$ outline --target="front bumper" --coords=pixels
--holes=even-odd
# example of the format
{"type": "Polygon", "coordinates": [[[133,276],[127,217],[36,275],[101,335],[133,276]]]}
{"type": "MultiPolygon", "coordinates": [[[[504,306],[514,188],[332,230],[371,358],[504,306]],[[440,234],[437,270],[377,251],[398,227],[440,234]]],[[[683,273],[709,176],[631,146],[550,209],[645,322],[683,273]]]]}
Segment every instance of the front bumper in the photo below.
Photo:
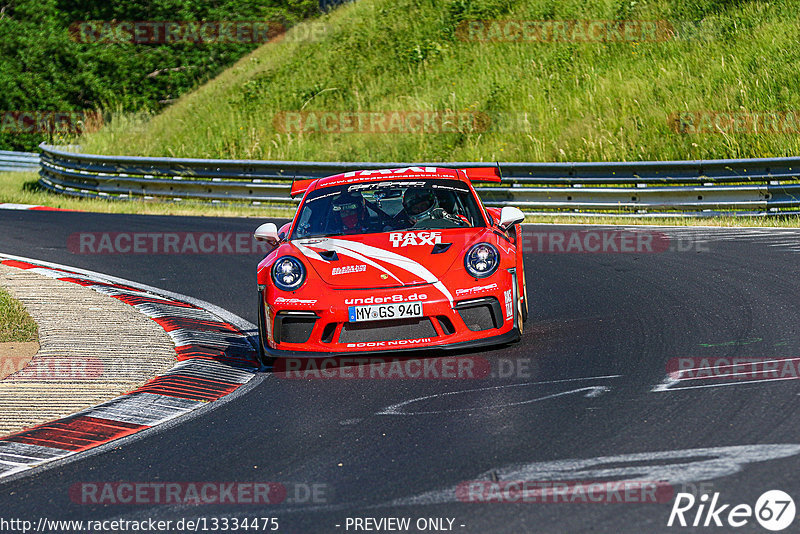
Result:
{"type": "Polygon", "coordinates": [[[521,336],[518,328],[513,328],[509,332],[495,336],[455,343],[431,346],[384,350],[380,349],[368,350],[355,349],[344,352],[327,352],[323,353],[305,350],[283,350],[264,347],[265,354],[273,358],[311,358],[328,357],[332,358],[358,356],[385,356],[389,355],[396,356],[400,354],[404,356],[413,356],[424,352],[427,355],[434,351],[448,352],[472,350],[477,348],[502,345],[519,341],[521,336]]]}
{"type": "Polygon", "coordinates": [[[324,301],[295,297],[293,302],[287,297],[268,294],[268,290],[262,289],[260,299],[261,327],[260,336],[264,352],[273,357],[309,357],[350,355],[373,355],[424,350],[464,350],[513,342],[519,340],[516,275],[513,270],[505,272],[493,289],[454,296],[452,302],[430,284],[403,288],[364,290],[331,290],[324,301]],[[348,308],[353,305],[368,305],[377,302],[423,302],[423,317],[419,319],[372,321],[353,323],[349,321],[348,308]]]}

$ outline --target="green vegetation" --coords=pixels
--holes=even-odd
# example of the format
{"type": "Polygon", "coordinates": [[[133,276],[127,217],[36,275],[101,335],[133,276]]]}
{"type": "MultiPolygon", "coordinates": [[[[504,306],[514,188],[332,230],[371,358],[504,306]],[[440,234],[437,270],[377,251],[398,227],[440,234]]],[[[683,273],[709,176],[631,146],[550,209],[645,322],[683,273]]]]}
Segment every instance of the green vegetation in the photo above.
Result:
{"type": "MultiPolygon", "coordinates": [[[[155,112],[199,84],[213,77],[257,45],[244,43],[182,43],[153,44],[80,42],[69,30],[71,24],[83,21],[270,21],[287,27],[317,12],[317,2],[313,0],[259,0],[220,0],[213,2],[200,2],[193,0],[123,0],[111,2],[104,0],[5,0],[0,7],[0,112],[26,112],[39,111],[72,112],[97,111],[107,114],[147,110],[155,112]]],[[[71,140],[66,133],[18,132],[18,117],[6,115],[0,128],[0,149],[34,150],[41,141],[60,143],[71,140]]]]}
{"type": "Polygon", "coordinates": [[[20,302],[14,299],[4,290],[0,287],[0,343],[9,342],[29,342],[38,340],[38,327],[20,302]]]}
{"type": "Polygon", "coordinates": [[[672,129],[674,114],[687,111],[767,112],[800,110],[800,91],[795,90],[799,61],[800,0],[757,1],[721,0],[610,0],[589,2],[542,0],[360,0],[295,27],[283,41],[259,47],[222,74],[159,113],[122,116],[97,133],[80,140],[86,152],[164,156],[353,161],[611,161],[788,156],[800,154],[800,134],[754,133],[680,134],[672,129]],[[491,118],[525,113],[528,123],[507,123],[484,132],[380,134],[364,133],[284,133],[274,126],[276,113],[302,111],[397,111],[480,112],[491,118]],[[590,42],[476,42],[464,38],[463,23],[477,20],[580,21],[668,20],[675,31],[662,40],[590,42]],[[317,39],[304,39],[316,25],[325,25],[317,39]]]}
{"type": "MultiPolygon", "coordinates": [[[[298,23],[281,39],[241,55],[252,48],[81,44],[69,40],[64,29],[72,20],[117,19],[193,20],[283,18],[291,22],[314,13],[316,2],[297,0],[280,6],[273,0],[260,3],[229,0],[213,7],[196,5],[188,0],[157,0],[157,8],[145,9],[137,0],[125,0],[120,7],[95,1],[47,0],[36,9],[30,0],[11,0],[11,7],[0,15],[0,42],[9,31],[35,53],[14,72],[19,59],[11,46],[0,45],[0,56],[18,60],[0,65],[0,99],[25,94],[30,102],[47,102],[45,109],[65,109],[65,102],[78,102],[72,109],[101,109],[112,119],[100,130],[75,140],[89,153],[148,155],[148,156],[354,161],[630,161],[800,155],[799,122],[790,133],[749,133],[734,128],[719,133],[683,134],[675,131],[676,114],[707,111],[739,113],[800,112],[800,91],[794,90],[800,47],[795,42],[800,28],[800,0],[605,0],[586,3],[560,0],[359,0],[324,15],[298,23]],[[490,119],[454,133],[317,133],[307,120],[305,133],[281,130],[281,119],[292,113],[416,112],[453,113],[490,119]],[[660,21],[658,39],[475,41],[465,37],[475,21],[660,21]],[[61,28],[52,34],[32,32],[33,25],[61,28]],[[35,91],[49,91],[65,100],[50,100],[35,91]],[[227,70],[222,69],[237,57],[241,58],[227,70]]],[[[190,215],[287,216],[286,210],[241,205],[82,200],[43,193],[34,186],[35,174],[0,175],[0,201],[48,205],[72,210],[190,215]]],[[[800,226],[797,218],[655,219],[557,216],[528,218],[532,222],[800,226]]],[[[6,108],[25,108],[11,99],[6,108]]]]}
{"type": "Polygon", "coordinates": [[[284,206],[267,207],[262,205],[257,207],[241,204],[227,203],[175,202],[135,200],[130,201],[83,198],[51,193],[38,187],[38,173],[0,173],[0,203],[9,203],[35,205],[41,205],[59,209],[105,213],[145,214],[150,215],[179,215],[229,217],[253,217],[257,218],[276,217],[291,217],[293,211],[284,206]]]}

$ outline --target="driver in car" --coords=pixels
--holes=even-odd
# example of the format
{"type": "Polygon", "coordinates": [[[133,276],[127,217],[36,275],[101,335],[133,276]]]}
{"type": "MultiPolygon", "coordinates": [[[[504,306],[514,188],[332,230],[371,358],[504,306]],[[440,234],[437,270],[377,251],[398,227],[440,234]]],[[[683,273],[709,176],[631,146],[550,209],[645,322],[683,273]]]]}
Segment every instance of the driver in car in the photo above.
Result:
{"type": "Polygon", "coordinates": [[[367,222],[368,216],[365,200],[361,194],[356,192],[346,192],[333,199],[331,207],[334,217],[333,222],[338,224],[337,230],[344,234],[351,234],[362,233],[367,222]]]}
{"type": "Polygon", "coordinates": [[[445,219],[453,222],[462,227],[465,223],[469,224],[465,218],[450,214],[443,208],[439,204],[438,196],[431,189],[414,188],[410,188],[405,191],[403,199],[403,205],[405,214],[410,221],[414,225],[429,219],[445,219]]]}

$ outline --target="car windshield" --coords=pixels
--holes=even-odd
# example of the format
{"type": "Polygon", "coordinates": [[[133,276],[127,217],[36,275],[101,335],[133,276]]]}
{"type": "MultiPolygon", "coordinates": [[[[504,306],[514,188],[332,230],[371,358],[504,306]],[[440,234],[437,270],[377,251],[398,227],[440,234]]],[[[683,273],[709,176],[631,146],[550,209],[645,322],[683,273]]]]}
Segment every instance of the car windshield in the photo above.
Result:
{"type": "Polygon", "coordinates": [[[485,225],[481,210],[468,185],[456,180],[387,180],[319,188],[308,195],[300,211],[293,238],[302,238],[357,234],[365,234],[418,229],[439,229],[472,227],[485,225]]]}

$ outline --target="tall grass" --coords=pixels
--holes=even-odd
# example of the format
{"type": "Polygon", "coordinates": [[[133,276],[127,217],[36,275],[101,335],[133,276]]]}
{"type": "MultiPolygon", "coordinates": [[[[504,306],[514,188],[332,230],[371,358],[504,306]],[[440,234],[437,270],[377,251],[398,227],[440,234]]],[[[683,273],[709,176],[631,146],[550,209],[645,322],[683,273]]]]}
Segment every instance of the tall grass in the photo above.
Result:
{"type": "Polygon", "coordinates": [[[670,114],[685,111],[800,111],[800,92],[796,89],[800,60],[800,0],[770,2],[710,0],[668,1],[605,0],[590,2],[542,0],[361,0],[294,28],[283,41],[263,46],[211,81],[155,116],[120,116],[101,131],[80,140],[87,152],[137,155],[263,159],[355,161],[613,161],[786,156],[800,154],[800,135],[767,133],[680,134],[669,127],[670,114]],[[403,110],[474,111],[489,114],[525,113],[529,123],[506,131],[412,134],[324,133],[283,133],[273,126],[275,114],[285,110],[322,111],[376,111],[403,110]],[[516,20],[667,20],[693,28],[691,35],[658,42],[467,42],[456,32],[462,21],[483,19],[516,20]],[[323,38],[310,42],[299,37],[313,25],[324,25],[323,38]]]}
{"type": "Polygon", "coordinates": [[[143,200],[118,200],[98,198],[84,198],[52,193],[37,186],[38,174],[30,172],[1,172],[0,177],[0,203],[39,205],[60,209],[101,213],[112,213],[162,215],[209,216],[218,217],[252,217],[257,218],[276,217],[280,218],[291,217],[293,211],[284,207],[263,205],[259,206],[227,202],[211,203],[206,202],[143,200]]]}
{"type": "Polygon", "coordinates": [[[38,330],[38,326],[27,312],[22,304],[17,300],[11,297],[11,295],[0,287],[0,343],[11,342],[28,342],[37,340],[38,330]]]}

